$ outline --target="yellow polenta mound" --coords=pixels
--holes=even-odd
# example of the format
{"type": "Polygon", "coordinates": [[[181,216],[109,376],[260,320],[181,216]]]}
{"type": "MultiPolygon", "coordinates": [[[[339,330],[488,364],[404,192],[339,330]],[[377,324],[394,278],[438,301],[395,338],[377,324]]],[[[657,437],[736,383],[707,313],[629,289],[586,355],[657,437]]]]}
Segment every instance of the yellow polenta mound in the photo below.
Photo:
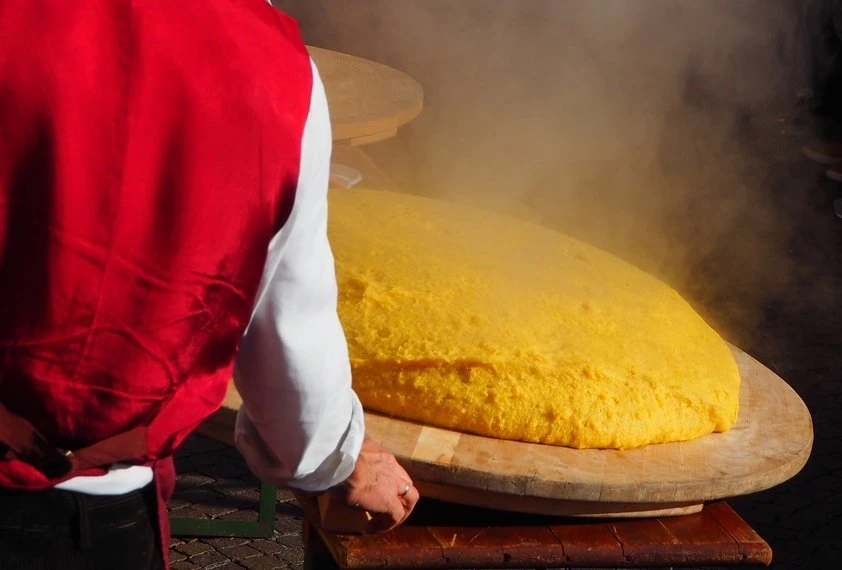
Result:
{"type": "Polygon", "coordinates": [[[392,193],[356,190],[331,192],[329,233],[336,260],[340,294],[339,311],[349,344],[355,389],[367,409],[427,424],[501,438],[585,448],[629,448],[652,443],[685,440],[730,428],[737,417],[739,374],[727,345],[675,291],[655,278],[598,249],[540,226],[441,201],[392,193]]]}

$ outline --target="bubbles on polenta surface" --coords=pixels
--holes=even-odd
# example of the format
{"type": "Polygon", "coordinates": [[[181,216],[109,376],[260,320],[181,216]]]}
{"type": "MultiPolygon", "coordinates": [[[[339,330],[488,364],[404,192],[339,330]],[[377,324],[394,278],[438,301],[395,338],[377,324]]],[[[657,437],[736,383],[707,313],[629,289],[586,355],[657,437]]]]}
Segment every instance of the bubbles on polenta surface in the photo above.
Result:
{"type": "Polygon", "coordinates": [[[365,408],[422,423],[500,438],[584,448],[631,448],[653,443],[686,440],[730,428],[736,420],[740,378],[729,347],[675,291],[655,278],[605,252],[538,225],[447,202],[413,196],[355,189],[330,194],[329,234],[335,257],[339,287],[339,313],[348,340],[355,388],[365,408]]]}

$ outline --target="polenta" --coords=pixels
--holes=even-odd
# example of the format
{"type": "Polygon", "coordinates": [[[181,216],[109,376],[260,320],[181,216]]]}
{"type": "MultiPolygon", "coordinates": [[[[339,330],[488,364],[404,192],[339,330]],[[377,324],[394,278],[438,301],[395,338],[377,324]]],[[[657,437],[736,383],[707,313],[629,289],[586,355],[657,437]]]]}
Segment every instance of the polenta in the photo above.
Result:
{"type": "Polygon", "coordinates": [[[442,201],[400,194],[362,190],[330,192],[329,234],[335,257],[339,290],[339,314],[348,339],[355,389],[367,409],[427,424],[499,438],[583,448],[630,448],[654,443],[687,440],[731,428],[738,411],[739,373],[727,344],[674,290],[650,275],[601,250],[541,226],[442,201]]]}

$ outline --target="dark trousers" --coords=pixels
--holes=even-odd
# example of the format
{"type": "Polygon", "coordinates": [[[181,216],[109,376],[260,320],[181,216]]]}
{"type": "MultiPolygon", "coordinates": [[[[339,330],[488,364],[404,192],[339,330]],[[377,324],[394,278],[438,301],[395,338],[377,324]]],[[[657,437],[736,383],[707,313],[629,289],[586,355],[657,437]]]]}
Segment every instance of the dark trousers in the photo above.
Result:
{"type": "Polygon", "coordinates": [[[118,496],[96,496],[57,490],[30,492],[0,489],[0,570],[75,570],[80,569],[163,570],[163,563],[157,531],[157,521],[154,484],[145,489],[118,496]]]}

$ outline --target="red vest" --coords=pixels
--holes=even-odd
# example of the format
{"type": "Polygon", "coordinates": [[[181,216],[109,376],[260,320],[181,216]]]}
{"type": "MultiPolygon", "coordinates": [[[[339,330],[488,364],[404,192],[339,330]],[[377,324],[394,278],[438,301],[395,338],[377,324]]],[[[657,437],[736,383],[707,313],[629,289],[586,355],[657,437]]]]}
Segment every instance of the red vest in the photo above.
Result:
{"type": "MultiPolygon", "coordinates": [[[[61,449],[77,449],[133,428],[148,426],[145,455],[133,459],[147,464],[171,455],[183,439],[222,403],[239,340],[248,322],[270,239],[288,218],[297,184],[302,133],[309,108],[312,80],[309,59],[295,23],[260,0],[86,1],[4,0],[0,3],[0,402],[61,449]]],[[[8,456],[0,461],[0,486],[37,490],[57,483],[29,464],[8,456]]]]}

